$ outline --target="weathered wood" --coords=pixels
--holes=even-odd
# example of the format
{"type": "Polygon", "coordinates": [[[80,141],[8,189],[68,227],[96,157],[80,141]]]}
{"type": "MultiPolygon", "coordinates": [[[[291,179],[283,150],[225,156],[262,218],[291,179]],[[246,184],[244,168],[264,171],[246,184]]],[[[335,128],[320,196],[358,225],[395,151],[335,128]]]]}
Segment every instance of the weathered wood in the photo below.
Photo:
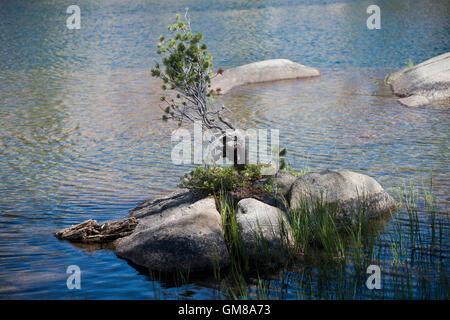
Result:
{"type": "Polygon", "coordinates": [[[115,240],[116,239],[130,235],[138,224],[137,218],[131,217],[120,220],[104,223],[99,225],[95,220],[88,220],[82,223],[64,229],[55,233],[55,236],[59,239],[73,242],[92,243],[103,243],[115,240]]]}

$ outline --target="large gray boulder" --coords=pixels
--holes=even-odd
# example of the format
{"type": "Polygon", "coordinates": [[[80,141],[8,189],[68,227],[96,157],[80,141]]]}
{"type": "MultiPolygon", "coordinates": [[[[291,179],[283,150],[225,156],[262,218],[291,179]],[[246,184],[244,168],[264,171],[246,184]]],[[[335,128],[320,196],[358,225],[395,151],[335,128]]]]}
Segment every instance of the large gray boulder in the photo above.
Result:
{"type": "Polygon", "coordinates": [[[139,219],[156,214],[159,214],[164,211],[173,210],[178,210],[179,208],[188,206],[198,200],[200,199],[186,189],[183,190],[171,193],[172,194],[167,195],[144,201],[138,205],[133,209],[129,212],[129,216],[139,219]]]}
{"type": "Polygon", "coordinates": [[[220,94],[224,94],[234,87],[247,84],[281,80],[315,77],[321,75],[317,69],[299,64],[286,59],[272,59],[252,63],[225,70],[222,74],[217,74],[217,76],[212,79],[211,86],[213,90],[220,94]]]}
{"type": "Polygon", "coordinates": [[[415,66],[405,68],[389,76],[387,80],[394,94],[402,98],[398,100],[401,104],[411,107],[423,106],[439,100],[446,100],[450,99],[450,52],[448,52],[425,61],[415,66]]]}
{"type": "Polygon", "coordinates": [[[215,200],[211,198],[206,198],[187,205],[186,204],[176,207],[172,207],[140,218],[138,225],[132,234],[126,237],[116,240],[115,245],[115,252],[118,256],[129,260],[136,264],[156,271],[173,272],[178,271],[185,272],[189,271],[193,272],[211,270],[216,266],[225,267],[230,263],[229,256],[222,232],[221,217],[216,208],[215,200]]]}
{"type": "Polygon", "coordinates": [[[257,262],[262,261],[268,266],[270,262],[277,263],[282,262],[286,257],[285,255],[286,251],[282,248],[291,244],[292,238],[290,235],[288,222],[284,212],[277,208],[255,199],[251,198],[247,198],[239,201],[237,205],[236,218],[240,230],[243,243],[253,261],[257,262]]]}
{"type": "Polygon", "coordinates": [[[395,202],[392,198],[381,186],[376,180],[366,175],[346,170],[340,171],[334,171],[327,170],[317,173],[308,173],[298,178],[292,186],[289,195],[289,203],[292,209],[298,208],[304,205],[312,208],[319,203],[323,205],[328,205],[336,210],[336,218],[343,222],[355,221],[362,214],[365,219],[375,217],[388,212],[395,207],[395,202]]]}
{"type": "Polygon", "coordinates": [[[284,198],[286,198],[291,188],[295,181],[296,181],[297,177],[291,174],[284,172],[277,172],[273,177],[274,185],[276,188],[277,193],[284,198]]]}

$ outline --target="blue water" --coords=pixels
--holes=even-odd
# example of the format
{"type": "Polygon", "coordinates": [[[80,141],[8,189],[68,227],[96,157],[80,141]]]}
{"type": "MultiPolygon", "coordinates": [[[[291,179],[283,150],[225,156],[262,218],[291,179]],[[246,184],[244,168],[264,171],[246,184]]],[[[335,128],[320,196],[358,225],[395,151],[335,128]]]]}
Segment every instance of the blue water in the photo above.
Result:
{"type": "MultiPolygon", "coordinates": [[[[320,69],[322,77],[303,81],[287,81],[239,88],[220,99],[233,111],[231,118],[243,128],[279,128],[281,143],[287,147],[290,161],[296,169],[348,169],[372,175],[388,190],[402,182],[419,184],[433,172],[433,186],[439,211],[449,212],[449,143],[450,121],[448,103],[438,103],[425,108],[410,109],[400,106],[383,81],[385,74],[404,66],[409,59],[417,63],[450,50],[450,4],[446,1],[375,1],[381,8],[381,30],[368,30],[366,9],[374,1],[118,1],[78,1],[81,11],[81,30],[67,30],[66,1],[22,1],[2,0],[0,7],[0,298],[62,299],[79,298],[159,298],[158,286],[167,286],[164,298],[175,298],[178,289],[164,282],[154,282],[108,250],[93,251],[56,240],[51,233],[64,227],[92,218],[101,221],[123,218],[140,200],[172,191],[187,167],[173,165],[170,160],[172,126],[160,122],[159,83],[150,77],[149,70],[156,58],[155,44],[175,14],[189,7],[194,31],[202,31],[216,67],[229,67],[268,58],[285,58],[320,69]],[[82,290],[67,290],[65,269],[72,264],[80,266],[82,273],[82,290]]],[[[189,288],[192,298],[216,298],[216,293],[203,281],[193,281],[189,288]]],[[[448,246],[448,231],[444,240],[448,246]]]]}

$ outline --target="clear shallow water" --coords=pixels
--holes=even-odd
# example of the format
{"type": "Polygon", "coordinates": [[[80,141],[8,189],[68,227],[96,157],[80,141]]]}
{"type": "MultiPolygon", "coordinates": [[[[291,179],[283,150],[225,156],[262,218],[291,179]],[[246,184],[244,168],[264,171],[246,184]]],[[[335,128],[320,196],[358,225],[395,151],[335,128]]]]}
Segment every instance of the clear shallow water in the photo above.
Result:
{"type": "MultiPolygon", "coordinates": [[[[82,30],[66,30],[66,3],[59,1],[1,1],[0,6],[0,231],[0,298],[122,298],[155,298],[155,283],[109,251],[90,251],[55,239],[51,233],[64,227],[92,218],[101,221],[121,218],[141,200],[175,190],[178,179],[189,168],[170,163],[170,133],[173,128],[160,121],[159,84],[150,77],[149,69],[155,57],[154,45],[175,12],[190,8],[194,29],[202,32],[213,55],[216,66],[228,67],[263,59],[283,57],[318,68],[322,77],[303,81],[289,81],[241,87],[220,99],[233,111],[233,118],[242,128],[279,128],[281,144],[287,147],[290,162],[298,169],[307,166],[311,170],[346,168],[372,175],[387,189],[402,182],[420,184],[433,170],[434,190],[440,212],[449,212],[449,104],[438,104],[425,108],[410,109],[400,106],[382,81],[386,73],[404,65],[408,59],[419,62],[450,50],[450,27],[448,1],[381,1],[382,30],[367,31],[365,10],[370,3],[362,1],[306,1],[299,4],[295,1],[225,1],[212,4],[208,1],[129,1],[105,1],[103,5],[92,1],[81,2],[82,30]],[[68,291],[66,285],[66,267],[72,264],[79,265],[82,271],[82,291],[68,291]]],[[[215,293],[200,279],[189,286],[193,298],[214,298],[215,293]]],[[[166,298],[174,298],[176,289],[163,281],[162,286],[169,286],[166,298]]]]}

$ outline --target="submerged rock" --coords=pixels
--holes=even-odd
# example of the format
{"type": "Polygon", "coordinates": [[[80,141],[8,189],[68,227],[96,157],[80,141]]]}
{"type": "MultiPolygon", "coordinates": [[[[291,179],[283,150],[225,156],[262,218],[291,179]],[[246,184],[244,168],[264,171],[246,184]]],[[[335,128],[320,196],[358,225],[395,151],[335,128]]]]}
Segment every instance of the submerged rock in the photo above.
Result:
{"type": "Polygon", "coordinates": [[[126,237],[116,240],[114,252],[120,257],[125,258],[140,266],[146,267],[152,270],[174,272],[200,271],[211,270],[216,266],[225,267],[230,263],[227,249],[222,231],[221,218],[213,198],[206,198],[190,204],[183,203],[178,206],[171,206],[165,209],[144,215],[139,220],[139,224],[133,233],[126,237]]]}
{"type": "Polygon", "coordinates": [[[366,175],[346,170],[340,171],[334,171],[326,170],[318,173],[308,173],[298,178],[292,186],[289,197],[289,203],[291,207],[295,209],[301,207],[302,203],[313,206],[319,203],[326,205],[333,205],[336,210],[336,218],[342,221],[353,221],[360,213],[366,218],[370,218],[378,216],[395,208],[395,203],[391,196],[386,192],[376,180],[366,175]]]}
{"type": "Polygon", "coordinates": [[[299,64],[286,59],[271,59],[248,64],[225,70],[222,74],[218,74],[211,82],[211,88],[219,94],[224,94],[234,87],[247,84],[281,80],[315,77],[321,75],[317,69],[299,64]]]}
{"type": "Polygon", "coordinates": [[[237,205],[236,219],[240,229],[243,243],[251,258],[256,261],[262,260],[267,264],[271,262],[278,263],[284,260],[286,251],[282,248],[290,242],[289,229],[287,219],[284,212],[277,208],[252,198],[248,198],[240,200],[237,205]]]}
{"type": "Polygon", "coordinates": [[[388,77],[387,82],[389,83],[394,94],[402,98],[398,100],[401,104],[411,107],[427,105],[435,101],[450,99],[450,52],[448,52],[425,61],[415,66],[406,68],[394,73],[388,77]]]}

